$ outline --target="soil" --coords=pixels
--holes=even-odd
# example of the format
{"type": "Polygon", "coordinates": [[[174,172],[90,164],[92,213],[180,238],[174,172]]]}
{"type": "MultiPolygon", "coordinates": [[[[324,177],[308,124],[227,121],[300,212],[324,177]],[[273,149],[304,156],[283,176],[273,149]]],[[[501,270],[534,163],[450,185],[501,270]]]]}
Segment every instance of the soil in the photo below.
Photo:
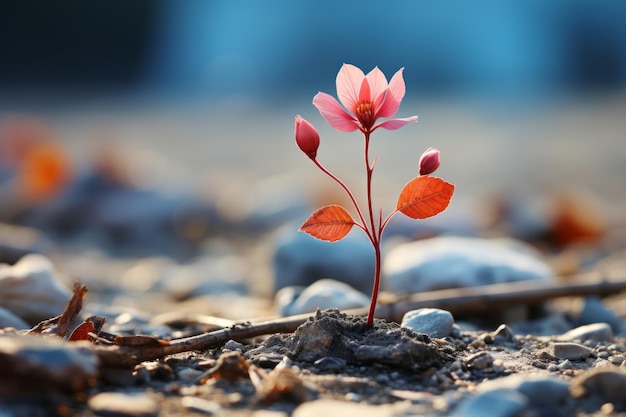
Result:
{"type": "MultiPolygon", "coordinates": [[[[570,380],[593,372],[593,363],[601,356],[600,352],[623,353],[624,346],[616,341],[594,343],[588,360],[572,361],[570,366],[555,371],[554,367],[562,362],[551,354],[550,346],[555,336],[514,335],[508,326],[503,325],[494,331],[461,331],[457,326],[450,336],[436,340],[401,327],[397,323],[375,320],[373,328],[368,328],[364,317],[347,315],[336,310],[317,311],[294,332],[240,341],[228,341],[224,346],[204,351],[183,352],[143,363],[127,369],[103,367],[94,387],[71,396],[47,393],[28,398],[6,402],[5,407],[18,415],[69,415],[96,416],[87,400],[102,392],[143,393],[158,403],[163,415],[186,416],[220,413],[237,416],[249,416],[260,410],[269,410],[289,415],[302,403],[318,399],[329,399],[373,405],[384,404],[399,404],[419,414],[446,415],[463,399],[472,394],[481,383],[515,374],[540,375],[556,375],[570,380]],[[207,409],[207,404],[216,409],[207,409]]],[[[589,405],[590,400],[562,403],[561,415],[604,415],[585,412],[600,407],[589,405]]],[[[111,415],[145,415],[116,413],[111,415]]]]}

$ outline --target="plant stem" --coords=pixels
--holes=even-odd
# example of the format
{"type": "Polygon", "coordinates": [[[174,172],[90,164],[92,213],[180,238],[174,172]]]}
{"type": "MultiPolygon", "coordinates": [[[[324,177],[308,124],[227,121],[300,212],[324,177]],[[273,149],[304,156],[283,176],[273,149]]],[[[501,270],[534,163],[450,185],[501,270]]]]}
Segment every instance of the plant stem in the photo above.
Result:
{"type": "Polygon", "coordinates": [[[373,242],[372,234],[370,232],[367,228],[365,220],[359,207],[354,196],[347,186],[337,177],[329,171],[316,159],[312,157],[312,160],[321,171],[323,172],[336,182],[345,190],[352,202],[355,208],[361,222],[361,224],[355,224],[362,229],[373,242]]]}
{"type": "Polygon", "coordinates": [[[375,223],[372,200],[372,179],[374,167],[369,161],[369,146],[371,131],[364,131],[365,141],[365,161],[367,177],[367,200],[370,223],[370,239],[374,248],[375,254],[375,274],[369,310],[367,320],[367,325],[370,329],[373,325],[373,324],[380,283],[381,267],[381,259],[380,238],[382,234],[382,228],[377,229],[375,223]]]}

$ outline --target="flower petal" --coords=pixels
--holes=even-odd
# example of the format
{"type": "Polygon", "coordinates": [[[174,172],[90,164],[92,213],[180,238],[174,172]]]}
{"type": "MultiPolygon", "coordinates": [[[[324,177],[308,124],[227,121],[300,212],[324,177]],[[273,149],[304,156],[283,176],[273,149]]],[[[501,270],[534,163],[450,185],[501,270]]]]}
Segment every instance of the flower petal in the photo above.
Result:
{"type": "Polygon", "coordinates": [[[365,78],[364,73],[356,66],[349,64],[343,64],[337,76],[336,81],[337,95],[341,103],[349,110],[354,111],[357,104],[362,83],[365,78]]]}
{"type": "Polygon", "coordinates": [[[387,80],[382,71],[377,67],[376,67],[365,76],[370,86],[371,95],[370,100],[377,108],[380,104],[380,103],[384,97],[384,95],[388,88],[387,80]]]}
{"type": "Polygon", "coordinates": [[[374,127],[374,129],[379,128],[383,128],[389,130],[394,130],[398,129],[411,122],[417,122],[419,116],[413,116],[406,118],[401,118],[391,119],[384,122],[374,127]]]}
{"type": "Polygon", "coordinates": [[[387,93],[384,97],[379,107],[376,116],[381,118],[394,116],[398,110],[401,102],[405,94],[405,85],[402,74],[404,68],[402,68],[396,72],[390,81],[387,93]]]}
{"type": "Polygon", "coordinates": [[[320,113],[332,127],[338,130],[346,132],[351,132],[357,130],[359,127],[355,118],[344,109],[335,98],[323,92],[320,92],[314,97],[313,102],[314,106],[320,111],[320,113]]]}

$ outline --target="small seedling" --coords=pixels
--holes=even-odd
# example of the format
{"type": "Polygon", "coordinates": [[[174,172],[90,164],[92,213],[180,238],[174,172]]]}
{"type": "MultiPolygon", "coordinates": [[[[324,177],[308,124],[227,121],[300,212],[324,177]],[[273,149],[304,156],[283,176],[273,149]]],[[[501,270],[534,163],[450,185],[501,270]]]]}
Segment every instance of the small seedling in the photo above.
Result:
{"type": "Polygon", "coordinates": [[[400,193],[395,210],[383,219],[382,207],[375,215],[372,203],[372,179],[376,158],[371,163],[369,148],[371,134],[378,129],[396,130],[412,122],[417,122],[418,117],[394,118],[376,124],[379,119],[392,117],[396,114],[405,93],[405,85],[401,69],[397,71],[388,83],[382,71],[376,67],[366,75],[356,66],[344,64],[338,73],[336,81],[338,100],[328,94],[320,92],[313,98],[313,103],[327,122],[335,129],[346,132],[360,131],[364,137],[367,205],[365,215],[348,187],[317,160],[317,151],[320,144],[320,136],[314,126],[298,114],[295,119],[295,142],[318,168],[341,186],[345,191],[354,205],[358,219],[354,220],[346,209],[338,205],[325,206],[314,212],[299,229],[318,239],[333,242],[340,240],[355,226],[363,230],[371,242],[375,252],[375,273],[367,324],[372,328],[380,283],[381,269],[381,239],[383,231],[393,216],[399,212],[413,219],[424,219],[437,215],[447,208],[454,191],[453,185],[439,178],[430,176],[440,165],[440,154],[438,150],[430,148],[423,153],[419,161],[419,175],[407,183],[400,193]]]}

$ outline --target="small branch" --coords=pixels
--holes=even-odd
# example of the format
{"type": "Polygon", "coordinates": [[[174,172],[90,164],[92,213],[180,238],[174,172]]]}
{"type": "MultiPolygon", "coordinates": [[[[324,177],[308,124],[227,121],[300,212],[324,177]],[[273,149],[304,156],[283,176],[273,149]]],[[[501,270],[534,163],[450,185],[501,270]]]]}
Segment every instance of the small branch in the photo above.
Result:
{"type": "MultiPolygon", "coordinates": [[[[599,274],[579,276],[577,280],[566,283],[539,283],[535,281],[527,281],[467,288],[450,289],[413,294],[406,298],[392,303],[382,304],[377,307],[377,317],[392,321],[400,322],[406,312],[414,309],[427,307],[445,309],[454,314],[488,314],[511,305],[533,304],[560,297],[597,295],[602,296],[613,295],[626,289],[626,278],[618,280],[598,279],[599,274]]],[[[241,341],[251,338],[274,333],[290,333],[312,316],[314,313],[292,316],[256,323],[249,322],[187,338],[177,339],[163,345],[129,346],[101,346],[96,344],[93,348],[100,361],[101,366],[124,367],[131,367],[143,361],[158,359],[168,355],[190,351],[200,351],[219,347],[231,339],[241,341]]],[[[345,313],[366,316],[368,312],[367,308],[344,311],[345,313]]]]}
{"type": "Polygon", "coordinates": [[[76,318],[82,309],[83,303],[83,299],[87,292],[87,286],[79,284],[79,282],[75,282],[73,288],[73,294],[65,309],[61,315],[58,322],[57,333],[58,336],[63,337],[67,334],[72,321],[76,318]]]}
{"type": "MultiPolygon", "coordinates": [[[[408,311],[420,308],[436,308],[448,310],[453,314],[481,315],[493,313],[513,305],[530,305],[561,297],[584,296],[603,296],[614,295],[626,289],[626,278],[615,280],[603,279],[599,273],[592,273],[573,277],[567,282],[548,282],[524,281],[465,288],[458,288],[411,294],[406,297],[390,303],[382,304],[377,308],[377,315],[388,320],[400,322],[404,314],[408,311]]],[[[364,309],[349,311],[353,314],[362,314],[364,309]]]]}

